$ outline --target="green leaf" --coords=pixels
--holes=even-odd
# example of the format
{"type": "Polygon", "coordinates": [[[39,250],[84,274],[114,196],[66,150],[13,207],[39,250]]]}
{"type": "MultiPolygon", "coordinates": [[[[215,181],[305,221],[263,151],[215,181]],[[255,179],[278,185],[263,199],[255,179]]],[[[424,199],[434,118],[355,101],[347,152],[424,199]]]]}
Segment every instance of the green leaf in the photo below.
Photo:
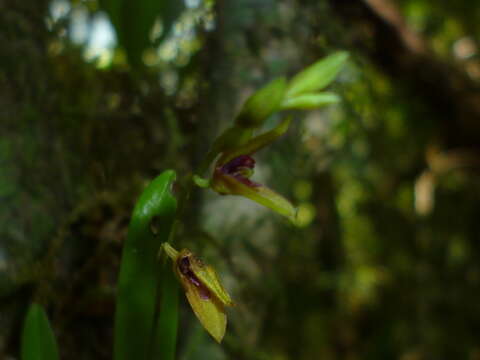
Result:
{"type": "Polygon", "coordinates": [[[139,67],[143,66],[142,57],[144,51],[147,47],[152,45],[150,38],[150,33],[157,18],[161,18],[163,28],[162,39],[168,33],[171,27],[184,8],[184,2],[175,0],[138,0],[134,1],[126,0],[100,0],[100,5],[108,14],[116,32],[118,41],[121,47],[125,49],[129,63],[135,67],[139,67]]]}
{"type": "Polygon", "coordinates": [[[286,99],[282,105],[282,110],[289,110],[293,109],[306,110],[313,109],[340,102],[340,97],[333,93],[323,92],[325,93],[317,93],[300,95],[295,97],[286,99]]]}
{"type": "Polygon", "coordinates": [[[325,58],[318,61],[295,76],[290,82],[286,95],[287,98],[291,98],[301,94],[310,93],[322,89],[331,83],[335,78],[348,58],[348,52],[342,51],[333,54],[325,58]]]}
{"type": "Polygon", "coordinates": [[[56,341],[47,316],[43,308],[37,304],[31,304],[25,319],[21,342],[21,360],[58,360],[59,356],[56,341]]]}
{"type": "Polygon", "coordinates": [[[168,240],[176,212],[176,200],[171,193],[171,188],[176,176],[174,171],[168,170],[153,180],[143,192],[138,201],[133,212],[122,254],[118,284],[114,336],[114,360],[145,360],[149,358],[147,354],[161,354],[162,359],[174,360],[175,338],[177,326],[177,313],[176,304],[178,293],[177,287],[170,277],[172,275],[157,260],[157,254],[160,244],[168,240]],[[160,314],[157,310],[158,289],[162,288],[160,310],[160,314]],[[154,320],[159,314],[159,321],[154,320]]]}
{"type": "Polygon", "coordinates": [[[287,85],[285,78],[280,78],[275,80],[274,80],[259,90],[249,97],[243,106],[241,111],[236,119],[236,124],[245,128],[255,128],[260,127],[267,118],[275,112],[278,111],[283,100],[287,85]]]}
{"type": "Polygon", "coordinates": [[[175,275],[168,264],[164,263],[162,267],[161,274],[161,299],[157,323],[154,325],[156,328],[153,333],[151,346],[151,359],[175,360],[176,341],[178,322],[178,307],[179,285],[175,275]]]}

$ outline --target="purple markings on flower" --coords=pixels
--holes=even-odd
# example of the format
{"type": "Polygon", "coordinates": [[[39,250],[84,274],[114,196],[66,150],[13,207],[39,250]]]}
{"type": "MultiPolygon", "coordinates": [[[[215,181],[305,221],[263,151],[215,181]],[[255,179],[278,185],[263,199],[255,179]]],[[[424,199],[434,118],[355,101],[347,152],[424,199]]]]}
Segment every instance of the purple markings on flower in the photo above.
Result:
{"type": "Polygon", "coordinates": [[[248,155],[240,155],[222,166],[221,168],[222,172],[226,173],[227,174],[233,175],[239,171],[239,170],[247,168],[249,169],[253,169],[255,165],[255,160],[251,157],[248,155]]]}
{"type": "Polygon", "coordinates": [[[177,265],[180,272],[182,274],[195,286],[199,289],[200,297],[205,300],[210,299],[210,293],[208,289],[203,285],[191,269],[190,266],[190,261],[188,256],[184,256],[178,260],[177,265]]]}
{"type": "Polygon", "coordinates": [[[185,256],[178,261],[178,265],[179,269],[182,274],[187,275],[190,270],[190,262],[188,256],[185,256]]]}
{"type": "Polygon", "coordinates": [[[250,180],[249,177],[253,172],[255,164],[255,160],[251,156],[247,155],[240,155],[222,166],[219,169],[223,174],[232,176],[244,184],[251,187],[257,187],[261,185],[250,180]]]}

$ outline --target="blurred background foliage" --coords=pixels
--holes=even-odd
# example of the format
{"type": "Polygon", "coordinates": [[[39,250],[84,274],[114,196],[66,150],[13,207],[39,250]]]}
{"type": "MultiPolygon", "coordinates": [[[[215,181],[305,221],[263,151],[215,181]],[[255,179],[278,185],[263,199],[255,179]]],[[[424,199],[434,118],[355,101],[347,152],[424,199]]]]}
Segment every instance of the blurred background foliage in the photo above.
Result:
{"type": "Polygon", "coordinates": [[[220,131],[226,128],[248,94],[276,76],[289,75],[335,50],[349,50],[351,59],[332,89],[344,99],[341,104],[320,111],[295,114],[297,120],[288,135],[258,156],[256,178],[289,197],[299,206],[300,227],[296,228],[250,201],[199,190],[194,193],[181,234],[186,244],[219,269],[238,306],[230,312],[230,323],[224,343],[220,347],[207,336],[183,301],[178,349],[180,359],[402,359],[480,359],[480,234],[478,220],[480,209],[480,64],[478,19],[480,8],[470,1],[392,0],[190,0],[179,1],[61,0],[16,1],[0,0],[0,329],[0,359],[18,359],[20,325],[28,304],[33,298],[47,306],[63,359],[111,359],[115,283],[122,243],[134,201],[145,184],[164,169],[175,168],[181,175],[194,168],[220,131]]]}

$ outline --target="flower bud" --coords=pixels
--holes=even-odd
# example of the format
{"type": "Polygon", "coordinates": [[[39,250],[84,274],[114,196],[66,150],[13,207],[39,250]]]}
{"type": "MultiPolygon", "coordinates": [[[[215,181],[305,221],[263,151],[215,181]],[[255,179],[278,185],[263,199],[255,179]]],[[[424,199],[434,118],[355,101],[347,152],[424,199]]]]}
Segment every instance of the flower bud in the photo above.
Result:
{"type": "Polygon", "coordinates": [[[257,128],[261,126],[267,118],[275,112],[280,110],[280,106],[283,100],[287,85],[285,78],[280,78],[275,80],[274,80],[267,85],[256,92],[247,99],[235,121],[236,125],[245,128],[257,128]]]}

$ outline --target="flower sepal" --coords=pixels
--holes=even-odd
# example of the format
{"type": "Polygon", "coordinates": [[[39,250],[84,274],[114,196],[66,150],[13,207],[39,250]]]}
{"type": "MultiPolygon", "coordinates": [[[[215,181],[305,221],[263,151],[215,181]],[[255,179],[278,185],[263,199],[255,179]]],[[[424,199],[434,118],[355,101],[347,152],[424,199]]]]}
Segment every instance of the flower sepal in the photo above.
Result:
{"type": "Polygon", "coordinates": [[[286,198],[265,186],[251,180],[250,177],[253,173],[253,169],[256,161],[251,157],[247,155],[242,155],[233,159],[229,162],[216,168],[211,183],[212,189],[222,195],[236,195],[248,198],[286,217],[295,224],[296,218],[297,210],[286,198]]]}
{"type": "Polygon", "coordinates": [[[188,301],[192,309],[202,325],[217,342],[221,342],[225,333],[227,321],[225,310],[225,306],[233,306],[234,304],[229,295],[222,285],[214,269],[210,266],[205,264],[190,251],[188,249],[184,249],[179,252],[167,243],[163,243],[161,248],[173,262],[173,269],[183,288],[188,301]]]}

